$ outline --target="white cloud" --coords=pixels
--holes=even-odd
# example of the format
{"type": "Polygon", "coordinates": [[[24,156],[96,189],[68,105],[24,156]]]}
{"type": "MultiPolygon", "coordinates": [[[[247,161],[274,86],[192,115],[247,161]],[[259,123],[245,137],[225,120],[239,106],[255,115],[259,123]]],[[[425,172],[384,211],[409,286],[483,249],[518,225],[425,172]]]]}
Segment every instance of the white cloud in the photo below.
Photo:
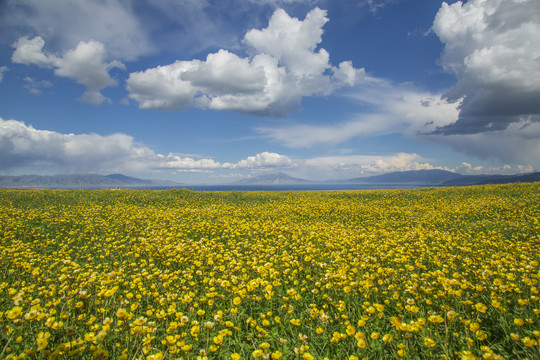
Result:
{"type": "Polygon", "coordinates": [[[359,3],[362,5],[367,5],[372,13],[376,13],[381,9],[387,6],[400,1],[402,0],[363,0],[359,3]]]}
{"type": "Polygon", "coordinates": [[[7,66],[0,66],[0,82],[4,81],[3,80],[4,72],[6,72],[8,70],[7,66]]]}
{"type": "Polygon", "coordinates": [[[38,129],[15,120],[5,120],[0,117],[0,172],[15,170],[25,170],[37,172],[95,172],[106,173],[110,172],[145,173],[160,171],[183,172],[210,172],[220,170],[240,169],[250,171],[254,170],[292,167],[295,163],[289,157],[275,153],[265,152],[248,157],[235,163],[221,163],[213,159],[189,155],[184,155],[175,153],[161,154],[155,152],[146,146],[135,142],[131,136],[124,134],[116,134],[105,136],[94,134],[63,134],[58,132],[38,129]]]}
{"type": "Polygon", "coordinates": [[[43,52],[43,48],[45,44],[44,38],[37,36],[32,39],[25,37],[21,37],[12,45],[15,49],[12,55],[12,62],[27,65],[37,65],[41,67],[50,67],[52,62],[55,60],[43,52]]]}
{"type": "Polygon", "coordinates": [[[282,9],[276,10],[269,21],[268,27],[262,30],[252,29],[246,33],[243,41],[257,54],[263,53],[269,55],[278,60],[279,64],[286,67],[291,74],[300,76],[307,75],[313,75],[317,76],[324,72],[329,66],[329,53],[324,49],[316,50],[317,45],[322,42],[323,27],[329,20],[326,16],[326,11],[316,8],[307,14],[303,21],[296,18],[292,18],[282,9]]]}
{"type": "Polygon", "coordinates": [[[178,61],[172,64],[130,74],[127,84],[130,97],[138,102],[140,107],[161,110],[183,109],[192,106],[215,109],[274,116],[283,116],[299,105],[302,97],[320,94],[327,94],[344,85],[352,85],[364,75],[363,70],[354,69],[351,62],[343,62],[336,67],[330,64],[328,51],[316,48],[321,43],[322,28],[327,21],[326,11],[316,8],[309,12],[304,20],[294,19],[281,9],[276,10],[270,19],[268,27],[261,30],[254,29],[247,32],[243,41],[251,57],[243,58],[226,50],[222,50],[208,55],[206,60],[178,61]]]}
{"type": "Polygon", "coordinates": [[[71,49],[82,41],[96,40],[105,45],[111,55],[115,58],[127,60],[133,60],[139,56],[150,53],[153,49],[148,33],[147,26],[132,10],[136,7],[130,1],[116,0],[88,1],[54,0],[7,0],[6,12],[0,20],[6,25],[18,28],[28,33],[35,33],[56,44],[60,50],[71,49]]]}
{"type": "Polygon", "coordinates": [[[182,80],[188,81],[194,86],[202,89],[207,93],[214,93],[218,95],[250,93],[263,90],[265,83],[264,71],[262,66],[253,66],[247,58],[241,58],[225,50],[219,50],[217,53],[208,55],[205,62],[199,62],[196,67],[191,68],[181,74],[182,80]]]}
{"type": "Polygon", "coordinates": [[[217,162],[212,159],[195,159],[191,157],[183,156],[179,154],[172,154],[164,155],[158,154],[157,156],[159,160],[159,167],[165,169],[171,169],[177,171],[187,171],[194,172],[207,171],[212,170],[219,169],[223,166],[218,162],[217,162]]]}
{"type": "Polygon", "coordinates": [[[98,91],[106,87],[118,85],[116,81],[109,76],[109,70],[113,68],[125,69],[124,65],[120,62],[116,60],[110,62],[106,62],[106,53],[104,45],[94,40],[86,42],[80,42],[76,48],[65,53],[63,57],[54,61],[56,75],[66,77],[73,79],[78,83],[86,86],[88,90],[79,99],[83,102],[95,105],[98,105],[107,99],[98,91]]]}
{"type": "Polygon", "coordinates": [[[452,99],[464,98],[459,121],[452,125],[441,129],[445,134],[460,133],[477,133],[505,129],[511,122],[521,122],[523,117],[540,114],[540,61],[540,2],[536,0],[471,0],[464,3],[459,1],[450,5],[443,3],[436,16],[433,25],[433,30],[446,46],[440,60],[443,68],[457,77],[458,82],[446,95],[452,99]]]}
{"type": "Polygon", "coordinates": [[[439,94],[434,94],[424,91],[419,91],[407,85],[396,86],[385,80],[367,76],[357,85],[349,96],[362,106],[374,108],[371,112],[366,112],[355,115],[351,120],[329,125],[298,124],[281,127],[262,127],[255,130],[273,140],[292,148],[312,147],[323,144],[339,144],[354,138],[395,133],[402,133],[410,137],[416,137],[433,131],[439,127],[454,123],[458,119],[460,102],[449,102],[439,94]]]}
{"type": "Polygon", "coordinates": [[[99,91],[106,87],[117,85],[117,81],[110,77],[109,72],[112,68],[125,69],[124,65],[117,60],[106,62],[107,54],[103,44],[97,41],[92,40],[85,42],[80,42],[75,49],[70,50],[66,52],[60,57],[43,52],[43,48],[45,44],[44,39],[38,36],[31,39],[24,37],[19,38],[13,45],[15,50],[12,56],[12,61],[16,63],[54,68],[55,75],[70,78],[82,85],[86,86],[87,90],[78,100],[94,105],[98,105],[108,100],[99,91]]]}
{"type": "Polygon", "coordinates": [[[375,175],[389,172],[428,169],[442,169],[432,165],[420,155],[412,153],[397,153],[388,155],[357,155],[335,156],[328,156],[306,159],[300,162],[297,168],[291,173],[295,176],[308,179],[328,180],[337,179],[348,179],[356,177],[375,175]]]}
{"type": "Polygon", "coordinates": [[[269,152],[264,152],[258,154],[254,156],[251,156],[234,164],[227,163],[223,164],[223,167],[233,169],[254,169],[277,168],[289,168],[294,167],[298,164],[288,156],[287,156],[269,152]]]}
{"type": "Polygon", "coordinates": [[[42,93],[42,88],[48,88],[52,87],[52,83],[51,82],[46,80],[38,81],[30,77],[26,77],[23,79],[25,83],[24,87],[29,90],[29,92],[35,95],[41,95],[42,93]]]}
{"type": "MultiPolygon", "coordinates": [[[[485,166],[479,165],[475,166],[467,162],[463,162],[454,170],[459,173],[468,175],[487,174],[499,174],[512,171],[513,170],[512,166],[506,164],[502,166],[498,167],[494,166],[485,166]]],[[[531,167],[518,166],[517,168],[519,172],[527,172],[523,169],[530,169],[531,172],[533,168],[531,167]]]]}
{"type": "Polygon", "coordinates": [[[80,172],[103,171],[141,171],[149,169],[142,160],[153,156],[152,151],[147,148],[136,145],[131,137],[123,134],[117,134],[106,136],[102,136],[95,134],[64,134],[52,131],[38,130],[21,122],[14,120],[4,120],[0,118],[0,169],[3,171],[20,168],[29,168],[48,172],[53,170],[60,171],[80,172]]]}

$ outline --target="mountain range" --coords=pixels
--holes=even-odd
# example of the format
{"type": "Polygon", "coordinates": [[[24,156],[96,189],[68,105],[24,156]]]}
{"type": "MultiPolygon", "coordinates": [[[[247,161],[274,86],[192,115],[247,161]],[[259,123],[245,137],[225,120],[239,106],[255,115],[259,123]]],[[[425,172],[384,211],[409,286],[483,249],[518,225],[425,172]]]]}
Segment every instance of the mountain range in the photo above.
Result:
{"type": "Polygon", "coordinates": [[[111,188],[134,188],[145,187],[168,186],[181,186],[182,184],[169,181],[141,179],[120,174],[101,175],[92,173],[90,174],[70,174],[48,175],[31,175],[9,176],[0,176],[0,188],[24,188],[39,189],[43,188],[58,189],[75,189],[79,188],[84,189],[111,188]]]}
{"type": "Polygon", "coordinates": [[[434,170],[423,170],[392,172],[386,174],[348,179],[344,180],[333,180],[322,182],[318,182],[292,177],[283,173],[270,174],[258,176],[242,180],[235,183],[237,185],[263,185],[282,184],[286,185],[299,184],[319,184],[323,183],[332,184],[383,184],[394,185],[398,184],[409,185],[440,186],[452,186],[477,185],[494,183],[499,184],[517,182],[531,182],[540,181],[540,172],[536,172],[524,174],[506,175],[488,175],[484,174],[480,175],[463,175],[458,173],[442,170],[432,169],[434,170]]]}
{"type": "MultiPolygon", "coordinates": [[[[510,175],[463,175],[458,173],[442,170],[417,170],[411,171],[392,172],[380,175],[354,178],[345,180],[322,181],[313,181],[292,177],[283,173],[264,174],[235,182],[233,185],[291,185],[324,184],[359,184],[402,185],[437,186],[456,186],[509,183],[516,182],[531,182],[540,181],[540,172],[510,175]]],[[[0,188],[57,189],[71,189],[124,188],[181,187],[186,185],[170,181],[141,179],[120,174],[101,175],[97,174],[64,174],[60,175],[36,175],[0,176],[0,188]]]]}

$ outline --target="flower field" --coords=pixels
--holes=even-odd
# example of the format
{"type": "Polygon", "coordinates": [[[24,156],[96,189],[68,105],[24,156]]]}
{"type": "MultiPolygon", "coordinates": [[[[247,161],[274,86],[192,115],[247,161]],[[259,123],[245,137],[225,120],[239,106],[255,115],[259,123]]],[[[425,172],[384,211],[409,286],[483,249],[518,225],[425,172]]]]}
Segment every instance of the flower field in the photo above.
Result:
{"type": "Polygon", "coordinates": [[[0,191],[0,359],[254,359],[539,359],[540,325],[540,183],[453,188],[336,192],[197,192],[182,190],[85,190],[0,191]]]}

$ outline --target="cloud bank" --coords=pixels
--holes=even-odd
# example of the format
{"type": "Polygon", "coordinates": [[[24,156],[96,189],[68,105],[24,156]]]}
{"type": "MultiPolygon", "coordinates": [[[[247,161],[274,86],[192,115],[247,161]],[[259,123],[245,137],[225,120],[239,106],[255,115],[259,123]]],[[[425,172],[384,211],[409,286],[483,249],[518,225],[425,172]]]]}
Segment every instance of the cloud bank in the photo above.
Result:
{"type": "Polygon", "coordinates": [[[295,162],[287,156],[269,152],[264,152],[246,158],[236,163],[221,163],[210,158],[198,158],[194,156],[187,156],[175,153],[161,154],[155,152],[146,146],[135,142],[132,136],[124,134],[114,134],[106,136],[95,134],[64,134],[53,131],[35,129],[31,126],[17,120],[5,120],[0,117],[0,172],[6,172],[29,169],[40,172],[94,172],[107,173],[111,172],[144,173],[160,171],[183,172],[203,172],[232,169],[255,170],[275,168],[285,169],[295,167],[295,162]]]}
{"type": "MultiPolygon", "coordinates": [[[[513,168],[509,166],[488,168],[464,163],[455,169],[432,165],[429,160],[417,154],[404,152],[384,155],[358,155],[326,156],[301,159],[273,152],[265,151],[235,162],[222,162],[210,157],[174,153],[162,154],[156,152],[143,144],[137,143],[132,136],[119,133],[105,136],[97,134],[65,134],[53,131],[36,129],[20,121],[0,119],[0,173],[7,174],[30,173],[85,173],[89,172],[106,173],[124,173],[134,175],[146,175],[156,173],[172,175],[182,173],[215,173],[221,176],[245,177],[263,172],[284,171],[293,176],[314,180],[345,179],[397,171],[429,169],[442,169],[470,173],[508,172],[513,168]]],[[[532,169],[524,166],[517,166],[518,171],[526,171],[532,169]]]]}
{"type": "Polygon", "coordinates": [[[269,21],[268,27],[261,30],[253,29],[246,33],[242,42],[250,56],[242,57],[223,49],[208,55],[205,60],[176,61],[172,64],[148,69],[144,71],[131,73],[127,82],[128,96],[138,102],[141,108],[160,110],[174,110],[185,109],[191,106],[216,110],[223,110],[267,116],[284,116],[299,106],[302,97],[316,95],[328,94],[345,85],[354,85],[364,74],[363,69],[355,69],[351,62],[342,62],[336,67],[330,64],[328,51],[316,48],[322,41],[323,26],[327,22],[326,11],[316,8],[309,12],[303,20],[291,17],[282,9],[276,10],[269,21]]]}

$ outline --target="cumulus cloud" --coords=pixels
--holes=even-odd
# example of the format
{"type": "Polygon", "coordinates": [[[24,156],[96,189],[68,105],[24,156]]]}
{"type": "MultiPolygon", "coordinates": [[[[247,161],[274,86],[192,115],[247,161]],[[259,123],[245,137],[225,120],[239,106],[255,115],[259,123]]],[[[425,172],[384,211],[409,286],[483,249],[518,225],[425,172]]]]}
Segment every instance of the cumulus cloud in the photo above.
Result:
{"type": "Polygon", "coordinates": [[[25,37],[21,37],[12,45],[15,49],[12,55],[12,62],[27,65],[37,65],[41,67],[50,67],[55,58],[45,54],[43,50],[45,43],[44,38],[37,36],[31,39],[25,37]]]}
{"type": "Polygon", "coordinates": [[[146,165],[139,160],[153,156],[152,152],[148,148],[137,146],[131,137],[123,134],[117,134],[106,136],[102,136],[95,134],[66,134],[45,130],[39,130],[15,120],[4,120],[0,118],[0,169],[4,171],[19,168],[32,168],[42,170],[55,169],[59,171],[81,172],[123,170],[145,170],[146,165]]]}
{"type": "Polygon", "coordinates": [[[150,53],[153,49],[146,26],[134,12],[132,3],[128,1],[118,0],[88,1],[54,0],[7,0],[1,20],[4,26],[16,27],[25,32],[38,34],[55,43],[60,50],[72,49],[82,41],[96,40],[105,45],[111,55],[115,58],[126,60],[133,60],[139,56],[150,53]]]}
{"type": "Polygon", "coordinates": [[[115,134],[104,136],[97,134],[65,134],[53,131],[35,129],[31,126],[17,120],[5,120],[0,117],[0,173],[15,170],[25,170],[39,172],[98,172],[102,173],[113,172],[144,173],[159,171],[184,172],[210,172],[219,170],[240,169],[249,171],[253,170],[268,169],[289,168],[294,165],[293,160],[286,156],[275,153],[265,152],[251,156],[234,163],[222,163],[210,158],[185,155],[176,153],[162,154],[156,152],[144,145],[136,142],[131,136],[124,134],[115,134]]]}
{"type": "Polygon", "coordinates": [[[282,9],[276,10],[269,21],[268,27],[261,29],[252,29],[245,34],[243,42],[250,56],[244,58],[225,50],[220,50],[207,56],[206,60],[178,61],[172,64],[149,69],[139,72],[131,73],[127,83],[130,98],[136,100],[141,108],[164,110],[184,109],[191,106],[248,113],[266,116],[284,116],[300,104],[302,97],[320,94],[328,94],[345,85],[354,85],[364,74],[363,69],[355,69],[350,62],[342,62],[337,67],[330,65],[328,52],[323,49],[316,49],[322,40],[323,26],[327,22],[326,11],[316,8],[309,12],[303,20],[291,17],[282,9]]]}
{"type": "Polygon", "coordinates": [[[73,49],[66,52],[60,57],[44,52],[43,48],[45,43],[42,37],[37,36],[31,39],[24,37],[19,38],[13,45],[15,49],[12,55],[12,62],[28,65],[35,65],[48,68],[53,68],[55,75],[69,78],[74,80],[80,84],[86,86],[87,90],[79,99],[80,101],[94,105],[98,105],[108,100],[99,91],[106,87],[117,85],[117,82],[109,75],[109,71],[113,68],[125,69],[124,65],[120,62],[116,60],[106,62],[107,56],[104,45],[98,41],[92,40],[85,42],[81,42],[73,49]]]}
{"type": "Polygon", "coordinates": [[[258,154],[254,156],[250,156],[243,160],[241,160],[235,164],[226,163],[222,165],[226,168],[235,169],[257,169],[280,168],[291,168],[297,166],[298,164],[288,156],[282,155],[276,153],[268,152],[264,152],[258,154]]]}
{"type": "Polygon", "coordinates": [[[540,2],[533,0],[471,0],[464,3],[460,1],[451,4],[443,3],[436,16],[432,28],[445,47],[440,60],[444,69],[457,77],[458,83],[445,95],[450,99],[464,98],[459,119],[456,123],[442,127],[437,131],[442,134],[470,134],[503,130],[513,123],[523,122],[523,118],[539,120],[540,111],[540,61],[540,2]]]}

